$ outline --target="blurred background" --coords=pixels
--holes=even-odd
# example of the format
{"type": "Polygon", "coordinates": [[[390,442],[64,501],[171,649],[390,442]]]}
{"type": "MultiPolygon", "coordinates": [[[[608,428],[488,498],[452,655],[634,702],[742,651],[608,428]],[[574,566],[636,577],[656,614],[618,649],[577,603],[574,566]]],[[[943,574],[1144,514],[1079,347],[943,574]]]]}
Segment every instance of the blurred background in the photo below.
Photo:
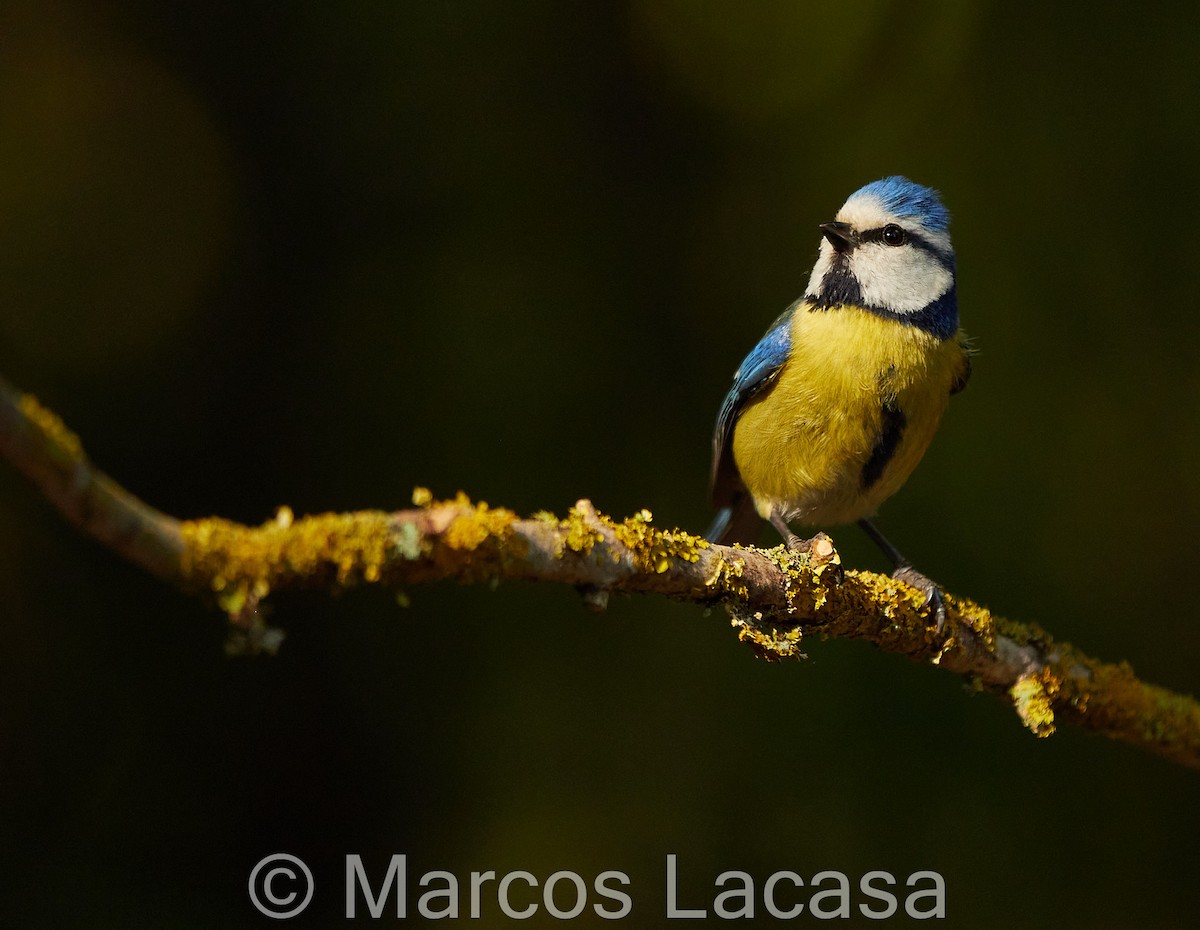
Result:
{"type": "MultiPolygon", "coordinates": [[[[1177,4],[1089,4],[1088,13],[1004,3],[390,3],[192,4],[8,0],[0,13],[0,372],[62,414],[104,470],[166,512],[261,522],[284,502],[300,512],[405,506],[416,483],[523,511],[564,510],[582,495],[616,516],[649,507],[658,525],[705,528],[711,422],[740,358],[806,283],[823,223],[860,184],[897,172],[941,189],[954,217],[962,317],[979,350],[971,387],[957,398],[923,467],[881,513],[880,525],[915,563],[946,586],[1179,691],[1200,691],[1200,626],[1192,585],[1200,511],[1199,314],[1200,15],[1177,4]]],[[[310,864],[318,887],[301,926],[342,920],[344,855],[357,853],[379,881],[393,853],[408,853],[412,880],[428,870],[627,871],[637,926],[663,926],[664,857],[680,854],[682,905],[711,907],[718,872],[841,871],[941,872],[953,927],[1192,927],[1200,904],[1197,774],[1083,731],[1036,741],[1000,701],[967,693],[960,679],[856,643],[810,641],[808,663],[769,666],[738,645],[723,614],[648,598],[616,598],[606,615],[586,613],[574,591],[534,585],[417,588],[405,610],[385,591],[279,597],[270,619],[288,633],[277,659],[227,659],[223,618],[213,607],[162,586],[68,528],[13,470],[0,464],[0,813],[5,927],[264,927],[245,885],[260,858],[284,850],[310,864]]],[[[832,532],[848,566],[885,567],[855,528],[832,532]]]]}

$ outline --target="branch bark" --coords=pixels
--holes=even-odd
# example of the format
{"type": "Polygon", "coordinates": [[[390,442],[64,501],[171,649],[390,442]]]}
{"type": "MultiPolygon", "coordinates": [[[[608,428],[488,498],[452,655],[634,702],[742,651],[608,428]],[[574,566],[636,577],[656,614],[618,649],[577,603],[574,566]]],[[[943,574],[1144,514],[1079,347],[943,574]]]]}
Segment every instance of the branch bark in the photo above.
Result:
{"type": "Polygon", "coordinates": [[[870,641],[885,650],[938,665],[1009,701],[1034,735],[1047,736],[1063,721],[1083,726],[1194,768],[1200,768],[1200,707],[1194,699],[1140,681],[1127,664],[1104,663],[1057,642],[1038,627],[1009,621],[964,598],[947,595],[947,629],[939,636],[918,592],[887,576],[844,569],[829,537],[818,535],[805,552],[718,546],[685,531],[659,529],[646,510],[618,522],[582,499],[562,519],[546,512],[526,517],[459,496],[438,502],[424,488],[414,491],[413,509],[318,515],[296,519],[286,507],[261,526],[252,527],[219,518],[180,521],[145,504],[92,466],[79,441],[54,413],[0,379],[0,455],[21,470],[71,523],[143,569],[187,592],[210,593],[231,618],[235,649],[275,649],[283,635],[264,624],[258,605],[274,590],[303,587],[339,588],[371,583],[397,589],[444,579],[470,583],[516,580],[559,582],[577,587],[590,607],[603,609],[610,591],[653,593],[694,603],[725,605],[740,639],[769,661],[802,656],[802,637],[813,632],[870,641]]]}

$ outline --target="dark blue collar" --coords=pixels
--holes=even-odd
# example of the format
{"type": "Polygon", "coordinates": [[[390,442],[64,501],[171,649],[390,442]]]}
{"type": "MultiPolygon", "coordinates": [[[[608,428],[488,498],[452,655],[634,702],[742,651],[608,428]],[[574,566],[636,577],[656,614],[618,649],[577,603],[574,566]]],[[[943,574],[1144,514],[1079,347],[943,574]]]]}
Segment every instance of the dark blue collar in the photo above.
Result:
{"type": "Polygon", "coordinates": [[[814,310],[829,310],[845,306],[856,306],[881,317],[916,327],[943,341],[954,336],[958,329],[958,318],[956,284],[952,284],[947,292],[918,311],[905,313],[882,307],[865,304],[858,283],[852,276],[827,274],[823,283],[824,296],[805,295],[805,302],[814,310]]]}

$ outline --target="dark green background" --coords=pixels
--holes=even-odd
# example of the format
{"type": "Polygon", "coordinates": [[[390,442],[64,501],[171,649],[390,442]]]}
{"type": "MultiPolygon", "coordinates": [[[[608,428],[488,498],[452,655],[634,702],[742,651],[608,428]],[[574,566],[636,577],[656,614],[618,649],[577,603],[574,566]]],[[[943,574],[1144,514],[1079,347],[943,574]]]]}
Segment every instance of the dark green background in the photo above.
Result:
{"type": "MultiPolygon", "coordinates": [[[[705,527],[710,426],[733,369],[774,316],[804,289],[822,223],[860,184],[896,172],[941,189],[953,215],[963,321],[979,348],[972,385],[956,400],[926,461],[880,522],[922,569],[957,591],[1184,692],[1200,690],[1195,570],[1200,494],[1200,185],[1200,21],[1177,4],[1089,4],[1087,14],[1006,3],[295,3],[278,5],[16,2],[0,13],[0,372],[62,413],[106,471],[166,512],[263,521],[283,502],[300,512],[406,505],[416,483],[527,511],[564,510],[582,495],[619,516],[647,506],[661,526],[705,527]]],[[[301,856],[318,876],[310,926],[341,922],[343,855],[359,852],[376,875],[401,851],[415,870],[627,871],[634,880],[632,927],[661,925],[664,856],[681,855],[687,905],[704,901],[719,871],[940,871],[948,886],[949,926],[968,927],[1192,927],[1200,904],[1197,774],[1070,728],[1040,742],[998,700],[969,696],[958,679],[854,643],[811,641],[808,663],[769,667],[738,645],[722,614],[648,598],[616,599],[605,615],[586,613],[573,591],[550,586],[416,589],[406,611],[386,592],[280,597],[271,617],[289,636],[276,660],[228,660],[219,612],[156,583],[68,528],[11,469],[0,467],[0,815],[3,857],[0,922],[13,927],[274,927],[250,907],[244,882],[255,861],[277,850],[301,856]]],[[[883,567],[854,528],[833,531],[848,565],[883,567]]]]}

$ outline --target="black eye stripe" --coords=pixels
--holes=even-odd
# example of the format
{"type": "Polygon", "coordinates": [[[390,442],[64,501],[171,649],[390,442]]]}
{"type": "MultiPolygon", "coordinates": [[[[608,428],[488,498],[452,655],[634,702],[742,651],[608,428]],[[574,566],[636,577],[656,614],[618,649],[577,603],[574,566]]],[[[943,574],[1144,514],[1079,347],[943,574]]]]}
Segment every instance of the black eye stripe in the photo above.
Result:
{"type": "Polygon", "coordinates": [[[912,233],[895,224],[887,224],[886,226],[873,229],[862,232],[859,237],[862,242],[884,242],[888,244],[885,236],[885,232],[892,232],[898,229],[903,234],[904,240],[911,241],[919,237],[912,233]]]}
{"type": "MultiPolygon", "coordinates": [[[[953,258],[943,250],[935,246],[921,234],[908,229],[903,229],[907,239],[907,244],[933,255],[943,266],[953,269],[953,258]]],[[[884,242],[884,226],[864,231],[859,234],[859,242],[884,242]]]]}

